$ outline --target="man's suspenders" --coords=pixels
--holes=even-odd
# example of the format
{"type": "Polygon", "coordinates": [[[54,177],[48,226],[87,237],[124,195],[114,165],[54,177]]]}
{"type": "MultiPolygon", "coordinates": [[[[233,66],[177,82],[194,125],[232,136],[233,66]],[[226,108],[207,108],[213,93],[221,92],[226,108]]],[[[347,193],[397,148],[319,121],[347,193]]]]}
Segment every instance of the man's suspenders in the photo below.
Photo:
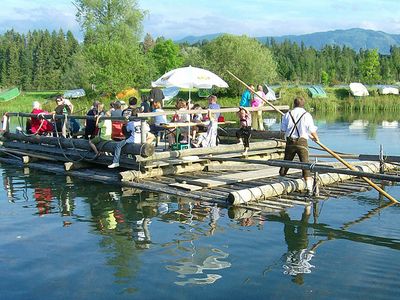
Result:
{"type": "Polygon", "coordinates": [[[288,137],[291,137],[295,129],[297,132],[298,138],[300,138],[300,133],[297,127],[298,124],[302,118],[307,112],[304,112],[296,122],[293,116],[292,115],[290,110],[289,113],[289,114],[294,124],[294,126],[290,133],[288,137]]]}

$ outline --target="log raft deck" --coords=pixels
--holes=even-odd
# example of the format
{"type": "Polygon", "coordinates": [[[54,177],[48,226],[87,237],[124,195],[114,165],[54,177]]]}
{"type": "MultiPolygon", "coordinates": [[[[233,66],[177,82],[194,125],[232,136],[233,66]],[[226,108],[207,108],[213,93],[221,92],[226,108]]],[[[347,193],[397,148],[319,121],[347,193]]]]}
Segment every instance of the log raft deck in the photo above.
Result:
{"type": "MultiPolygon", "coordinates": [[[[269,131],[256,133],[263,141],[251,143],[248,155],[242,156],[243,146],[235,144],[220,145],[212,148],[198,148],[170,151],[164,151],[164,145],[155,146],[148,144],[128,144],[123,148],[120,162],[121,168],[110,170],[104,166],[111,164],[116,142],[107,142],[100,150],[107,153],[96,158],[87,141],[83,139],[62,138],[12,133],[9,129],[10,118],[15,116],[22,117],[31,117],[36,115],[21,113],[8,113],[5,129],[2,135],[2,145],[0,149],[0,161],[54,173],[75,176],[83,179],[170,194],[185,198],[216,203],[220,205],[231,205],[264,212],[281,210],[297,205],[310,205],[313,201],[369,190],[370,186],[358,177],[365,177],[386,182],[400,182],[400,177],[396,173],[396,165],[387,162],[400,162],[400,157],[391,157],[383,163],[382,157],[367,155],[368,161],[354,161],[353,165],[357,167],[357,171],[345,169],[336,162],[306,163],[282,161],[285,143],[278,139],[280,133],[269,131]],[[301,175],[302,168],[311,170],[316,184],[313,196],[305,196],[306,185],[301,175]],[[292,168],[286,177],[278,177],[278,169],[283,166],[292,168]]],[[[146,113],[134,117],[147,118],[161,113],[146,113]]],[[[235,112],[238,108],[222,108],[220,112],[235,112]]],[[[77,119],[93,118],[89,116],[73,116],[77,119]]],[[[104,117],[113,120],[127,120],[115,117],[104,117]]],[[[226,130],[220,134],[230,135],[230,130],[226,130]]],[[[187,113],[200,113],[197,109],[187,113]]],[[[170,111],[163,114],[173,114],[177,111],[170,111]]],[[[54,118],[51,114],[43,118],[54,118]]],[[[352,158],[363,159],[362,155],[352,158]]],[[[271,110],[267,106],[261,110],[271,110]]],[[[66,116],[54,116],[62,119],[66,116]]],[[[289,107],[281,107],[283,111],[289,107]]]]}

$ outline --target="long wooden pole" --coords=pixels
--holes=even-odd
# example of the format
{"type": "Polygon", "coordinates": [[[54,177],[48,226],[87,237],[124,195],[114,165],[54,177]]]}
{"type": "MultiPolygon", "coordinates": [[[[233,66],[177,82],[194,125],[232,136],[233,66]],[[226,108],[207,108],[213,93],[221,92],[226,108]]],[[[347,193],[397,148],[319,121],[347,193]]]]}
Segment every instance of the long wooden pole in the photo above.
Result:
{"type": "MultiPolygon", "coordinates": [[[[340,156],[330,149],[322,144],[321,142],[317,141],[315,141],[320,147],[326,151],[343,164],[347,167],[352,170],[357,170],[356,168],[349,163],[344,160],[340,156]]],[[[398,201],[393,197],[369,179],[365,177],[360,177],[367,183],[381,194],[394,203],[398,203],[398,201]]],[[[233,74],[228,70],[227,71],[228,73],[245,86],[252,92],[255,93],[254,89],[250,88],[248,85],[233,74]]],[[[282,115],[284,115],[284,113],[277,108],[267,100],[263,97],[259,97],[266,103],[271,106],[271,107],[282,115]]]]}
{"type": "Polygon", "coordinates": [[[252,159],[248,159],[244,160],[239,158],[234,158],[210,157],[207,159],[214,161],[221,161],[244,162],[254,164],[269,165],[267,166],[281,167],[313,171],[317,172],[342,174],[360,177],[367,177],[376,179],[385,180],[396,182],[400,182],[400,176],[382,174],[378,173],[368,172],[354,168],[350,170],[346,169],[341,169],[326,165],[308,163],[269,159],[270,160],[252,159]]]}
{"type": "MultiPolygon", "coordinates": [[[[352,165],[343,159],[337,154],[333,151],[318,141],[315,141],[318,145],[347,167],[352,170],[357,171],[357,169],[352,165]]],[[[380,193],[394,203],[398,203],[398,201],[393,197],[369,179],[365,177],[361,177],[363,180],[380,193]]]]}
{"type": "MultiPolygon", "coordinates": [[[[275,106],[270,102],[268,100],[261,96],[259,96],[262,100],[270,106],[276,111],[282,115],[284,115],[284,114],[280,109],[275,106]]],[[[227,71],[228,73],[241,83],[248,89],[253,93],[256,93],[254,89],[253,89],[228,70],[227,71]]]]}

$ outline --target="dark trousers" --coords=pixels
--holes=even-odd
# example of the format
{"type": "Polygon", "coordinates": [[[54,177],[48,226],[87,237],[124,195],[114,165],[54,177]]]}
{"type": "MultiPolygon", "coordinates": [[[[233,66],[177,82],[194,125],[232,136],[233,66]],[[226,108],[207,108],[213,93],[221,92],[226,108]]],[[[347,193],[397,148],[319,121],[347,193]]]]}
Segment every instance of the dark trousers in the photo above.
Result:
{"type": "MultiPolygon", "coordinates": [[[[308,143],[306,139],[305,138],[301,138],[297,139],[287,138],[286,143],[284,158],[284,160],[287,160],[292,161],[294,158],[296,154],[297,154],[301,162],[309,162],[309,158],[308,143]]],[[[287,168],[281,167],[279,173],[281,176],[285,176],[290,168],[287,168]]],[[[310,177],[310,170],[302,170],[303,178],[310,177]]]]}
{"type": "Polygon", "coordinates": [[[240,129],[236,131],[236,137],[239,139],[243,139],[244,148],[245,147],[249,147],[249,142],[251,135],[251,126],[246,126],[244,127],[240,127],[240,129]]]}

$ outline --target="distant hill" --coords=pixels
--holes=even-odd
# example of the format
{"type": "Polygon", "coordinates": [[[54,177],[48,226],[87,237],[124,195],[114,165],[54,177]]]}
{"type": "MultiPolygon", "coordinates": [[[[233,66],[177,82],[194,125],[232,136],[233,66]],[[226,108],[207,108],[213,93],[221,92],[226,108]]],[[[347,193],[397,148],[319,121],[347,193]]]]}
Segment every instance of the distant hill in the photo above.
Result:
{"type": "MultiPolygon", "coordinates": [[[[378,49],[381,54],[388,54],[392,45],[400,47],[400,34],[390,34],[380,31],[369,30],[357,28],[352,29],[328,31],[326,32],[319,32],[301,35],[291,35],[268,37],[256,37],[259,41],[264,42],[268,39],[272,38],[278,43],[288,40],[300,44],[302,41],[306,46],[310,46],[316,49],[320,49],[326,45],[333,45],[346,46],[351,48],[358,52],[361,49],[378,49]]],[[[213,34],[201,36],[189,36],[175,42],[182,43],[186,42],[190,44],[205,40],[212,40],[223,34],[218,32],[217,34],[213,34]]]]}

